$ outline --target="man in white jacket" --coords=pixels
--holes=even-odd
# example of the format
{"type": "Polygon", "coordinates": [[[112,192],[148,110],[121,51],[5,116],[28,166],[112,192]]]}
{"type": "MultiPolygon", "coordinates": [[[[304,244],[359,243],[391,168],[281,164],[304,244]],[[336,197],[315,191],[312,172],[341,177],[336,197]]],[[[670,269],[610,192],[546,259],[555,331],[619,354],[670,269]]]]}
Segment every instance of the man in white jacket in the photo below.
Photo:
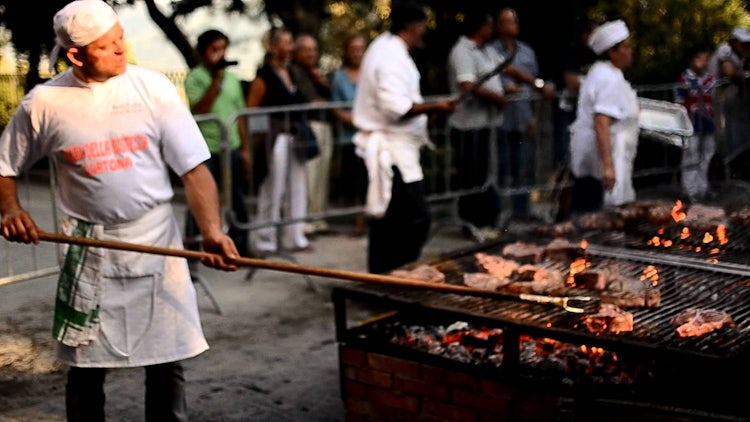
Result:
{"type": "Polygon", "coordinates": [[[431,144],[428,137],[427,113],[452,113],[455,109],[455,100],[441,100],[425,103],[420,92],[420,74],[408,50],[420,44],[426,29],[426,15],[422,6],[412,3],[404,3],[394,9],[391,15],[392,23],[390,30],[377,37],[366,50],[361,67],[359,84],[353,107],[353,122],[358,131],[353,140],[367,166],[369,178],[366,211],[370,217],[368,256],[368,271],[375,273],[385,273],[417,259],[427,238],[431,221],[426,199],[420,157],[420,148],[431,144]]]}

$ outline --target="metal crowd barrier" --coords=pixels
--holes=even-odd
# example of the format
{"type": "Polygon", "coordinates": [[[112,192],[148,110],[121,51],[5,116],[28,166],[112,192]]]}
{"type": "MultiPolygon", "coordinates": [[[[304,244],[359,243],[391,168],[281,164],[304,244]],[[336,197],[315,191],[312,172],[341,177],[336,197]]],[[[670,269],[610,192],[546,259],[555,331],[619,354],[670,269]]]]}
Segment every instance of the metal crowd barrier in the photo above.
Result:
{"type": "MultiPolygon", "coordinates": [[[[291,223],[323,219],[327,220],[353,216],[364,211],[364,206],[343,199],[340,188],[343,179],[350,176],[341,173],[341,149],[345,142],[341,135],[343,126],[332,114],[332,110],[351,107],[351,103],[329,102],[282,107],[245,109],[222,121],[210,114],[195,116],[197,121],[209,121],[221,126],[223,184],[219,187],[222,211],[226,227],[232,226],[252,231],[271,226],[278,228],[291,223]],[[270,146],[268,120],[270,113],[281,113],[287,116],[297,112],[330,122],[334,138],[329,184],[331,191],[328,208],[319,213],[306,215],[303,219],[282,218],[277,221],[258,222],[253,219],[258,198],[253,187],[259,182],[251,177],[245,203],[251,217],[249,223],[241,223],[233,216],[230,190],[232,174],[228,136],[228,129],[241,120],[247,122],[253,138],[270,146]]],[[[538,122],[537,138],[534,142],[534,164],[532,184],[516,188],[496,185],[496,173],[491,175],[485,184],[468,190],[455,189],[453,180],[455,171],[449,137],[449,129],[444,118],[430,119],[430,137],[436,148],[423,150],[422,157],[428,200],[435,214],[435,231],[448,224],[466,225],[455,215],[455,202],[460,196],[490,188],[496,189],[503,199],[504,207],[508,206],[510,196],[519,193],[530,193],[532,202],[532,212],[542,213],[542,218],[550,218],[549,209],[554,206],[554,193],[564,187],[554,180],[561,166],[552,160],[555,137],[555,113],[556,101],[532,97],[538,122]]],[[[57,272],[57,257],[54,247],[42,244],[34,246],[14,244],[1,240],[1,258],[6,268],[0,268],[0,285],[43,277],[57,272]],[[18,260],[20,254],[31,259],[18,260]]],[[[750,120],[738,115],[733,128],[741,137],[740,142],[730,148],[726,141],[727,118],[722,114],[724,101],[720,89],[715,97],[715,108],[719,113],[717,133],[717,153],[721,154],[728,181],[748,185],[743,180],[731,180],[728,167],[750,149],[750,143],[743,134],[750,133],[750,120]]],[[[669,155],[670,147],[664,147],[665,154],[659,162],[646,168],[635,169],[634,180],[668,176],[666,180],[674,184],[680,171],[679,162],[673,162],[674,150],[669,155]]],[[[640,96],[671,101],[674,84],[635,87],[640,96]]],[[[41,215],[54,221],[54,202],[51,198],[41,203],[31,201],[33,195],[29,195],[25,205],[36,219],[41,215]]],[[[41,190],[49,191],[52,185],[44,182],[32,181],[27,176],[19,180],[19,191],[23,197],[25,191],[41,190]]],[[[279,241],[278,257],[294,261],[294,256],[283,248],[279,241]]],[[[750,112],[750,96],[741,104],[750,112]]],[[[509,97],[509,101],[515,101],[521,97],[509,97]]],[[[308,279],[311,288],[316,289],[314,283],[308,279]]],[[[211,292],[199,279],[213,300],[211,292]]]]}

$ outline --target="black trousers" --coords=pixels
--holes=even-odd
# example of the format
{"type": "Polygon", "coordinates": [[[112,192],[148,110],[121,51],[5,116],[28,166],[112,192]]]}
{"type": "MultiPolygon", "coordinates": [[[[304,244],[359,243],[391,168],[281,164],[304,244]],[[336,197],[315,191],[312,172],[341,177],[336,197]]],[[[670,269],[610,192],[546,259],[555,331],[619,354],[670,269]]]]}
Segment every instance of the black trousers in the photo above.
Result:
{"type": "Polygon", "coordinates": [[[603,209],[604,197],[604,188],[602,182],[594,177],[587,176],[585,177],[574,178],[571,195],[571,203],[570,205],[571,217],[578,217],[585,213],[599,211],[603,209]]]}
{"type": "Polygon", "coordinates": [[[398,170],[394,165],[394,173],[392,191],[392,197],[386,212],[382,218],[371,218],[369,222],[368,269],[371,273],[387,273],[419,258],[423,247],[427,239],[431,223],[431,218],[426,200],[424,181],[405,184],[398,170]]]}
{"type": "MultiPolygon", "coordinates": [[[[185,393],[185,381],[183,367],[180,362],[173,362],[145,367],[145,421],[150,422],[187,421],[187,407],[185,393]]],[[[68,371],[66,389],[66,414],[68,422],[92,422],[105,421],[105,401],[104,384],[107,368],[89,368],[71,367],[68,371]]]]}
{"type": "MultiPolygon", "coordinates": [[[[481,187],[488,181],[491,150],[490,140],[491,129],[487,128],[475,130],[460,130],[454,128],[450,129],[450,136],[456,172],[456,185],[460,190],[472,189],[481,187]]],[[[458,200],[458,214],[461,219],[472,224],[477,227],[495,227],[497,220],[500,203],[498,194],[491,186],[484,191],[467,195],[462,195],[458,200]]]]}

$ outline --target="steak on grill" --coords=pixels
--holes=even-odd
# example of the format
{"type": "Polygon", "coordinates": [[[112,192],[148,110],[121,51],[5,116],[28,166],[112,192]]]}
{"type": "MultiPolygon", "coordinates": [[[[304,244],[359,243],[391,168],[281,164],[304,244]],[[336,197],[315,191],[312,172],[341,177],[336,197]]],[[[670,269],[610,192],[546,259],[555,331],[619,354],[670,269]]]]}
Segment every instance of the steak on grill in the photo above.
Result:
{"type": "Polygon", "coordinates": [[[621,217],[627,222],[632,222],[637,223],[646,220],[654,224],[663,224],[669,222],[672,218],[671,214],[675,205],[674,203],[661,200],[645,199],[647,200],[638,200],[622,206],[618,211],[621,217]]]}
{"type": "Polygon", "coordinates": [[[417,281],[421,281],[433,283],[445,283],[445,274],[430,265],[420,265],[411,270],[399,269],[391,271],[390,275],[417,281]]]}
{"type": "Polygon", "coordinates": [[[589,331],[596,334],[607,333],[616,333],[632,331],[634,326],[634,317],[632,313],[623,310],[613,304],[606,303],[602,303],[598,312],[594,314],[586,315],[583,321],[589,331]]]}
{"type": "Polygon", "coordinates": [[[734,211],[729,214],[729,219],[732,224],[744,226],[750,225],[750,206],[746,206],[734,211]]]}
{"type": "Polygon", "coordinates": [[[504,286],[508,285],[511,281],[506,278],[500,278],[488,273],[478,272],[471,273],[463,273],[463,284],[469,287],[484,290],[494,291],[504,286]]]}
{"type": "Polygon", "coordinates": [[[674,324],[679,325],[676,329],[677,333],[680,337],[688,337],[701,336],[726,327],[734,327],[735,323],[733,319],[730,315],[723,311],[712,309],[689,308],[678,315],[673,319],[674,324]]]}
{"type": "Polygon", "coordinates": [[[520,263],[536,263],[541,260],[544,252],[544,249],[538,245],[518,241],[516,242],[505,245],[502,250],[502,254],[504,257],[512,259],[520,263]]]}
{"type": "Polygon", "coordinates": [[[596,231],[601,231],[620,230],[624,228],[624,221],[620,215],[614,212],[606,211],[602,211],[598,212],[592,212],[581,215],[577,221],[577,225],[581,230],[596,231]]]}
{"type": "Polygon", "coordinates": [[[659,307],[661,303],[661,294],[659,290],[651,286],[650,282],[647,282],[629,277],[619,275],[610,281],[606,289],[600,294],[601,302],[614,304],[621,308],[647,307],[652,308],[659,307]]]}
{"type": "Polygon", "coordinates": [[[688,208],[685,219],[681,221],[681,224],[694,229],[708,231],[713,230],[720,224],[726,224],[726,214],[724,209],[720,207],[710,206],[699,204],[694,204],[688,208]]]}
{"type": "Polygon", "coordinates": [[[565,261],[574,258],[583,254],[584,250],[580,243],[574,243],[562,238],[558,237],[549,242],[546,246],[543,247],[543,257],[556,261],[565,261]]]}
{"type": "Polygon", "coordinates": [[[499,256],[486,254],[481,252],[475,254],[475,258],[481,267],[485,269],[490,274],[498,278],[503,279],[508,278],[518,269],[519,265],[516,261],[509,260],[499,256]]]}

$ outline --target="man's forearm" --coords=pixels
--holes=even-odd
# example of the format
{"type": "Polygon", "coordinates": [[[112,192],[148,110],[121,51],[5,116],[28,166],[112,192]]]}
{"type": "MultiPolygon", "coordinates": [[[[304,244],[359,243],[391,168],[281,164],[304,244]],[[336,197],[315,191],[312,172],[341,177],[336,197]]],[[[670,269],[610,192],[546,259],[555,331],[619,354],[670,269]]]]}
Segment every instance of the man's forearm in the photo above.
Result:
{"type": "Polygon", "coordinates": [[[16,179],[12,177],[6,177],[0,176],[0,216],[5,214],[10,211],[21,209],[17,194],[17,190],[16,179]]]}
{"type": "Polygon", "coordinates": [[[194,169],[182,176],[188,206],[198,225],[201,232],[204,236],[212,232],[221,231],[221,220],[218,191],[214,179],[205,164],[201,164],[194,169]]]}

